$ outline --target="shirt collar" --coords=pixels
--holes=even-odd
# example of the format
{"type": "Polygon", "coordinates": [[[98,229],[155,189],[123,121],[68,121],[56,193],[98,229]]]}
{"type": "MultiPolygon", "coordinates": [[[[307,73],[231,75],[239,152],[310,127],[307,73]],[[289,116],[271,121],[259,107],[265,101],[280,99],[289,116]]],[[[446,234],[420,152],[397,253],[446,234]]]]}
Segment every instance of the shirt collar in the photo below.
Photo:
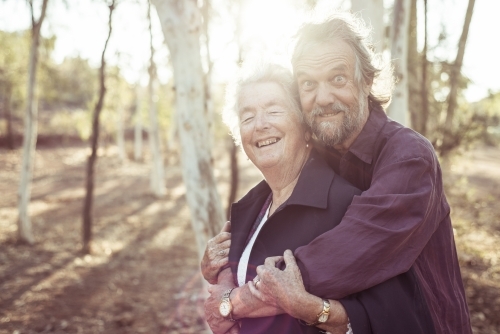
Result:
{"type": "Polygon", "coordinates": [[[325,209],[328,207],[328,196],[331,184],[333,180],[335,173],[328,165],[317,151],[313,150],[300,175],[292,194],[285,204],[288,205],[301,205],[325,209]]]}
{"type": "MultiPolygon", "coordinates": [[[[335,174],[333,170],[328,165],[316,150],[312,150],[311,153],[300,174],[296,185],[291,195],[284,205],[301,205],[315,207],[324,209],[328,207],[328,195],[331,184],[335,174]]],[[[252,205],[255,201],[264,203],[263,202],[271,190],[266,182],[262,181],[237,203],[233,204],[233,208],[239,211],[252,205]]]]}
{"type": "Polygon", "coordinates": [[[350,147],[348,151],[367,164],[371,164],[373,160],[374,148],[379,133],[387,122],[388,118],[381,106],[375,105],[370,108],[370,113],[368,119],[361,132],[350,147]]]}

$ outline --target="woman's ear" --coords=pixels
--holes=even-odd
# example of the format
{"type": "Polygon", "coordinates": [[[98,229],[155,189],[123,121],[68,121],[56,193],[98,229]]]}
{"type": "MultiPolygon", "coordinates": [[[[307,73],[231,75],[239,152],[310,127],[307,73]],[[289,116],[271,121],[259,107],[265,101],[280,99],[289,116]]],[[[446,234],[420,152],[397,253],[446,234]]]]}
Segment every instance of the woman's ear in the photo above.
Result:
{"type": "Polygon", "coordinates": [[[311,139],[312,135],[310,131],[305,131],[305,135],[304,133],[306,143],[308,143],[311,139]]]}

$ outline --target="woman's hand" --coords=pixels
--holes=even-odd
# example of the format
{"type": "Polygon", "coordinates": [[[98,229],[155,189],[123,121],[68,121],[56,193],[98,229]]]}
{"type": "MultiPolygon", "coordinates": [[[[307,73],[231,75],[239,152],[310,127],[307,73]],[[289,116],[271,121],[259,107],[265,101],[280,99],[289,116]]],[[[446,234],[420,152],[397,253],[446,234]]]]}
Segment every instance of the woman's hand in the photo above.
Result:
{"type": "Polygon", "coordinates": [[[223,227],[220,233],[208,241],[203,258],[200,265],[202,274],[206,281],[211,284],[217,284],[217,277],[222,267],[228,263],[228,257],[231,240],[231,232],[230,234],[231,226],[228,220],[223,227]]]}
{"type": "Polygon", "coordinates": [[[219,311],[219,305],[223,295],[225,291],[231,288],[234,288],[234,285],[227,284],[227,281],[222,284],[212,285],[208,287],[208,291],[210,295],[205,302],[204,306],[205,312],[205,318],[211,329],[215,334],[220,334],[229,333],[231,334],[240,332],[239,331],[239,328],[236,323],[222,317],[219,311]],[[236,329],[238,329],[238,332],[235,332],[236,329]],[[236,328],[233,328],[236,324],[236,328]]]}

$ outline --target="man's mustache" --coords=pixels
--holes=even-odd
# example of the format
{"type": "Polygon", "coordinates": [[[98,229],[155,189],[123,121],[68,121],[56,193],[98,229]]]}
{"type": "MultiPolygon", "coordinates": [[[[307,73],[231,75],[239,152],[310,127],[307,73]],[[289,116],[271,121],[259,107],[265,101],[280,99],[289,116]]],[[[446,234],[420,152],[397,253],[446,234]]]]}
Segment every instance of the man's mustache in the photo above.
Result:
{"type": "Polygon", "coordinates": [[[316,107],[312,110],[311,115],[312,116],[319,116],[325,114],[331,113],[338,114],[339,112],[343,112],[348,113],[350,110],[348,106],[340,102],[336,102],[324,107],[316,107]]]}

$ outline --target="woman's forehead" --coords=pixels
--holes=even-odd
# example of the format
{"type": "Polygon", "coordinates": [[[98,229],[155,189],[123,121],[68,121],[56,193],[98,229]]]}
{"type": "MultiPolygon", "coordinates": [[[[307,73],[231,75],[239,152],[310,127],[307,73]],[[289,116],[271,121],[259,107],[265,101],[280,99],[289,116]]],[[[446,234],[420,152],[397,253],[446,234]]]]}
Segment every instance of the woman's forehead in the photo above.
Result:
{"type": "Polygon", "coordinates": [[[284,89],[278,83],[272,82],[260,82],[242,87],[239,99],[239,108],[240,112],[250,109],[267,108],[276,105],[287,107],[287,98],[284,89]]]}

